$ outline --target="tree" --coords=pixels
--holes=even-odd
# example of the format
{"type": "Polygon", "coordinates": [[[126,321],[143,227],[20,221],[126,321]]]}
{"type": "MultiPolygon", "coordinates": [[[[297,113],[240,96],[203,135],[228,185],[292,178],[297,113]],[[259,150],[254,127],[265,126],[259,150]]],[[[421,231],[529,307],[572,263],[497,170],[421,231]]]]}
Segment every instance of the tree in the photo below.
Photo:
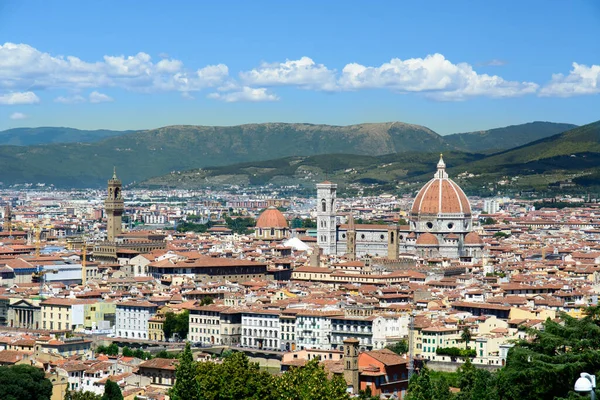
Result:
{"type": "Polygon", "coordinates": [[[469,343],[472,339],[472,334],[469,327],[467,326],[465,326],[462,331],[461,334],[461,339],[464,343],[465,342],[466,349],[469,349],[469,343]]]}
{"type": "Polygon", "coordinates": [[[46,378],[43,370],[24,364],[7,367],[5,366],[0,367],[0,399],[5,400],[27,400],[31,399],[40,400],[49,400],[52,395],[52,383],[46,378]]]}
{"type": "Polygon", "coordinates": [[[497,221],[490,217],[486,217],[482,222],[483,225],[493,225],[497,223],[497,221]]]}
{"type": "Polygon", "coordinates": [[[495,238],[505,238],[511,235],[508,234],[504,232],[500,231],[498,232],[497,232],[492,236],[495,238]]]}
{"type": "Polygon", "coordinates": [[[267,372],[260,369],[257,363],[252,363],[244,353],[239,352],[235,352],[225,359],[221,365],[213,362],[202,362],[198,364],[197,376],[199,393],[198,400],[235,400],[239,399],[270,400],[278,399],[273,388],[275,378],[267,372]]]}
{"type": "Polygon", "coordinates": [[[370,387],[368,385],[364,391],[363,390],[359,391],[359,393],[358,400],[379,400],[380,398],[381,397],[372,395],[372,391],[370,387]]]}
{"type": "Polygon", "coordinates": [[[176,368],[175,379],[175,383],[173,387],[169,392],[169,394],[172,400],[194,400],[199,397],[198,388],[198,384],[196,380],[197,363],[193,361],[193,356],[191,350],[190,343],[187,341],[184,352],[179,356],[179,363],[176,368]]]}
{"type": "Polygon", "coordinates": [[[68,391],[65,395],[64,400],[101,400],[101,396],[89,391],[68,391]]]}
{"type": "Polygon", "coordinates": [[[276,381],[274,391],[277,391],[277,398],[285,400],[335,400],[350,399],[346,390],[347,385],[341,376],[337,375],[329,380],[323,366],[319,364],[318,360],[313,358],[305,366],[299,367],[294,367],[279,377],[276,381]]]}
{"type": "Polygon", "coordinates": [[[119,348],[117,344],[116,343],[112,343],[108,346],[98,346],[96,350],[99,353],[111,356],[115,356],[119,354],[119,348]]]}
{"type": "Polygon", "coordinates": [[[200,303],[201,306],[212,305],[214,302],[213,298],[211,297],[203,297],[200,303]]]}
{"type": "Polygon", "coordinates": [[[103,397],[102,395],[101,400],[123,400],[123,396],[121,390],[119,386],[116,382],[112,382],[110,379],[106,381],[103,397]]]}
{"type": "Polygon", "coordinates": [[[388,349],[399,355],[403,355],[408,353],[409,351],[408,344],[405,339],[400,341],[386,346],[387,350],[388,349]]]}
{"type": "Polygon", "coordinates": [[[172,312],[167,312],[165,315],[165,320],[163,323],[163,331],[166,339],[170,339],[174,334],[178,335],[179,339],[186,339],[189,329],[189,312],[190,311],[186,310],[179,314],[176,314],[172,312]]]}
{"type": "Polygon", "coordinates": [[[430,377],[429,373],[429,369],[424,365],[420,370],[418,374],[413,374],[409,382],[407,395],[404,400],[433,400],[433,388],[430,377]]]}

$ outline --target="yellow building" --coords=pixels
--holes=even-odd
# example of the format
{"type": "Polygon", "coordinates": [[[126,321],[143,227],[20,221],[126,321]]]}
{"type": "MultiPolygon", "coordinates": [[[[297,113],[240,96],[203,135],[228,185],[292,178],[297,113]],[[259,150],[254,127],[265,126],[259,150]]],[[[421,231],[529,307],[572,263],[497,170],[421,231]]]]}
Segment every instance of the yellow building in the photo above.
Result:
{"type": "Polygon", "coordinates": [[[96,301],[96,302],[84,305],[84,329],[88,330],[105,329],[112,327],[115,323],[116,305],[114,302],[96,301]]]}
{"type": "Polygon", "coordinates": [[[116,307],[114,303],[88,299],[49,298],[40,303],[41,309],[41,315],[42,329],[78,331],[85,329],[96,329],[102,327],[100,325],[109,325],[112,318],[112,325],[114,325],[114,318],[116,307]],[[109,321],[106,323],[102,324],[101,321],[109,321]]]}
{"type": "Polygon", "coordinates": [[[164,335],[163,326],[165,319],[164,315],[157,311],[157,314],[149,319],[148,324],[148,339],[156,341],[165,341],[164,335]]]}

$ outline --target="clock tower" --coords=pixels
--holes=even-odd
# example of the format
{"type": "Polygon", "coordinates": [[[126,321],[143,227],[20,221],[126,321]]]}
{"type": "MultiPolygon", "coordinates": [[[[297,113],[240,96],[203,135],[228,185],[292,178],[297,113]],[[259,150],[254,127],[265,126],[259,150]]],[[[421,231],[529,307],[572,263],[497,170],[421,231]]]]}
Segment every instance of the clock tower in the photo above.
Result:
{"type": "Polygon", "coordinates": [[[107,218],[107,240],[113,243],[122,232],[122,216],[124,209],[124,204],[122,194],[122,184],[116,174],[116,167],[111,178],[108,182],[108,192],[105,201],[105,211],[107,218]]]}

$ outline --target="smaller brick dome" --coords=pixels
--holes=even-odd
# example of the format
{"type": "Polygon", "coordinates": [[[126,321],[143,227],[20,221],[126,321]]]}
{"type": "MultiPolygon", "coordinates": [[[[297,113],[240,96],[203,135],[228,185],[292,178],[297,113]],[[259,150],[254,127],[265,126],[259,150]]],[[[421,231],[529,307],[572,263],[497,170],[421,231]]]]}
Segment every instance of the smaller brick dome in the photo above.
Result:
{"type": "Polygon", "coordinates": [[[288,223],[283,214],[275,207],[271,206],[262,213],[259,217],[256,223],[256,227],[264,229],[267,228],[288,228],[288,223]]]}
{"type": "Polygon", "coordinates": [[[465,245],[481,245],[484,243],[480,236],[475,232],[470,232],[465,236],[465,240],[464,241],[465,245]]]}
{"type": "Polygon", "coordinates": [[[439,245],[439,242],[436,236],[430,233],[424,233],[420,235],[416,241],[416,245],[435,245],[435,246],[439,245]]]}

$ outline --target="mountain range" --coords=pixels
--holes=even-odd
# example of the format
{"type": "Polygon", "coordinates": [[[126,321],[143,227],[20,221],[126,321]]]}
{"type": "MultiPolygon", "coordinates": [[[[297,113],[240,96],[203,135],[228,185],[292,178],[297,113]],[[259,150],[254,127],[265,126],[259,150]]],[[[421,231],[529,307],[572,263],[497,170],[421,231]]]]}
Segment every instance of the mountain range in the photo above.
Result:
{"type": "MultiPolygon", "coordinates": [[[[290,157],[272,160],[173,172],[162,176],[154,177],[142,183],[144,187],[174,187],[191,188],[201,186],[216,186],[224,184],[295,184],[311,188],[317,182],[326,178],[349,188],[356,184],[363,186],[375,185],[378,190],[400,190],[404,192],[420,188],[422,184],[432,177],[440,154],[431,152],[405,152],[378,156],[361,156],[344,154],[321,155],[306,157],[290,157]]],[[[571,178],[579,185],[596,187],[600,186],[600,121],[598,121],[512,149],[489,155],[454,150],[444,154],[450,176],[471,194],[485,195],[498,188],[498,184],[505,185],[510,189],[545,189],[549,184],[571,178]]]]}
{"type": "MultiPolygon", "coordinates": [[[[371,157],[399,157],[397,162],[413,162],[417,165],[421,159],[428,159],[421,153],[458,152],[488,152],[521,144],[531,138],[546,137],[573,125],[542,122],[513,126],[491,131],[442,136],[423,126],[394,122],[340,126],[305,124],[275,123],[254,124],[226,127],[192,126],[171,126],[150,130],[121,132],[113,131],[79,131],[66,128],[27,128],[0,132],[0,144],[4,136],[14,145],[0,145],[0,163],[3,184],[45,182],[64,187],[95,187],[104,185],[114,166],[125,183],[138,182],[166,174],[198,168],[227,166],[238,163],[248,163],[290,157],[301,157],[292,162],[312,162],[310,156],[339,154],[350,154],[371,157]]],[[[339,167],[329,160],[341,159],[328,156],[314,159],[324,161],[330,172],[339,167]]],[[[470,162],[481,160],[483,156],[463,155],[463,160],[470,162]]],[[[366,176],[367,181],[380,178],[366,176]]],[[[357,162],[362,158],[351,156],[357,162]]]]}

